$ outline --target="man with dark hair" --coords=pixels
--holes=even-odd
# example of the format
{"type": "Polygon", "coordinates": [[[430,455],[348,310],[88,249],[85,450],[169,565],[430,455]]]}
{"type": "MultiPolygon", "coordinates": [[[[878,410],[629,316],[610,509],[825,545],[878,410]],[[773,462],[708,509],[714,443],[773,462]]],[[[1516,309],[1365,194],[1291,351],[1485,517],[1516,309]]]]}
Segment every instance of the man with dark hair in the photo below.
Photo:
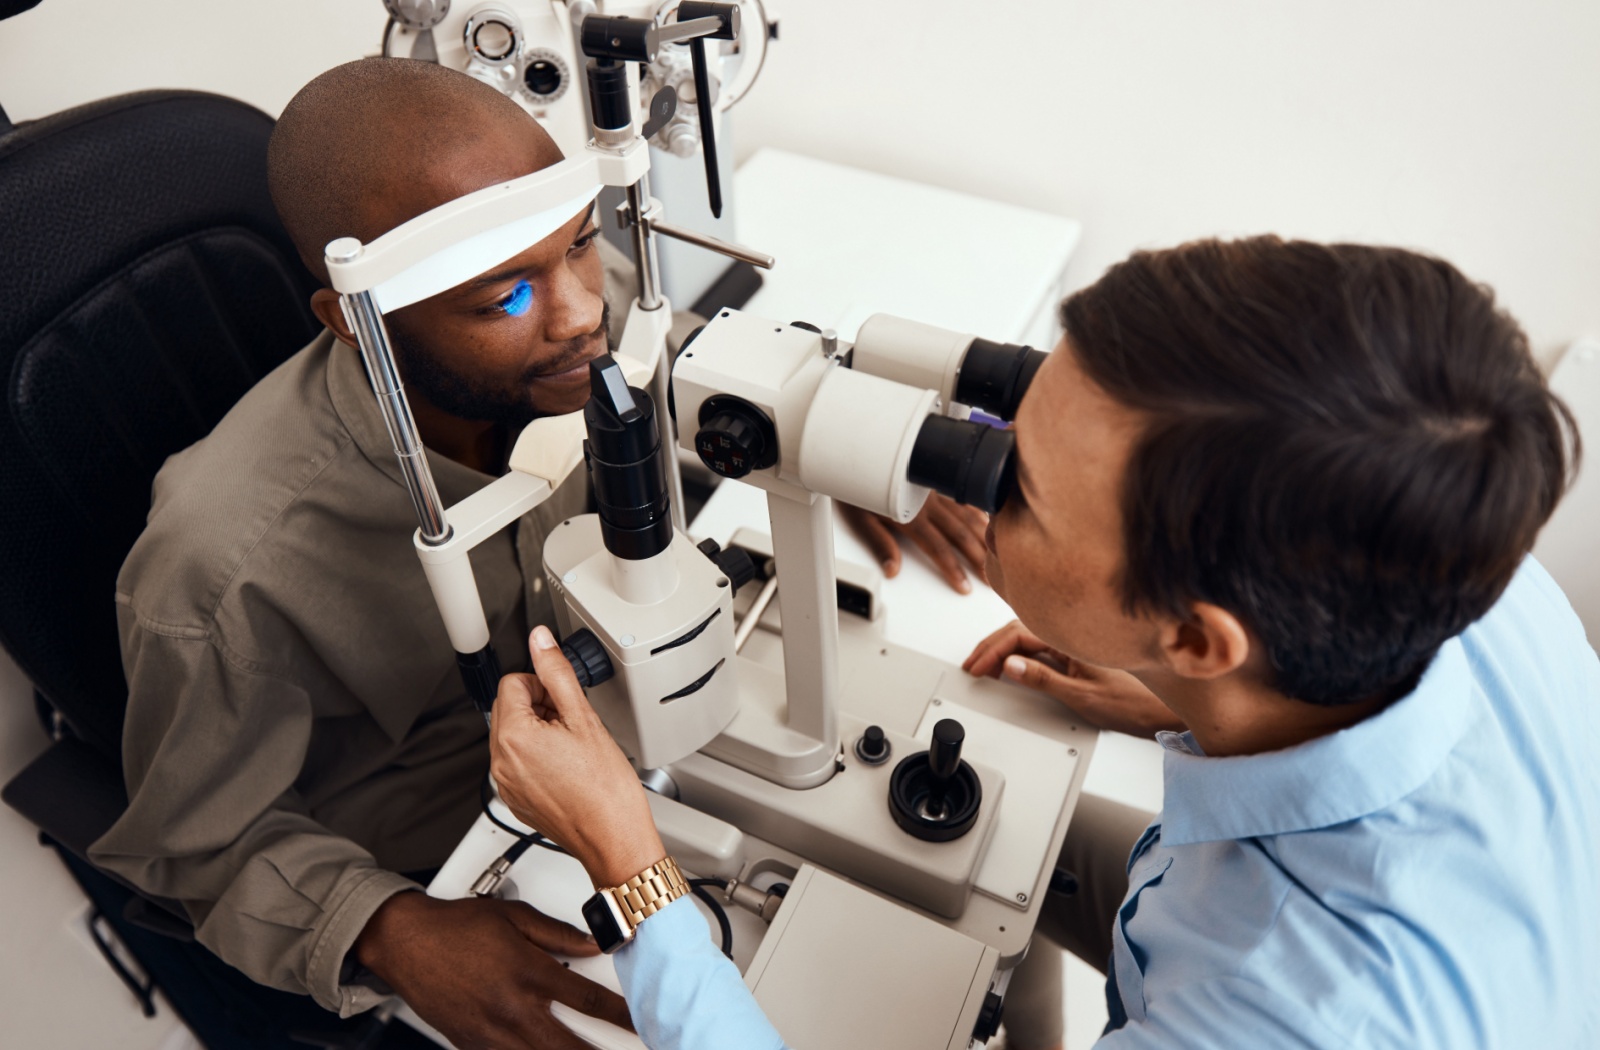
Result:
{"type": "MultiPolygon", "coordinates": [[[[977,674],[1004,673],[1108,727],[1146,734],[1163,728],[1190,734],[1167,738],[1167,807],[1129,862],[1126,849],[1097,854],[1079,833],[1062,861],[1082,877],[1077,899],[1054,901],[1040,926],[1117,983],[1138,983],[1150,1000],[1149,974],[1171,975],[1158,1030],[1196,997],[1266,990],[1250,1007],[1286,1021],[1327,1025],[1357,1045],[1518,1045],[1515,1033],[1541,1029],[1489,1010],[1491,1022],[1475,1031],[1455,1023],[1488,1005],[1477,982],[1430,984],[1453,965],[1485,981],[1504,951],[1483,912],[1480,924],[1426,932],[1436,953],[1420,979],[1436,1003],[1362,1012],[1420,948],[1387,924],[1453,919],[1455,909],[1492,897],[1508,925],[1527,915],[1557,926],[1564,894],[1597,881],[1590,841],[1600,828],[1594,777],[1572,761],[1577,752],[1516,746],[1554,733],[1594,742],[1598,700],[1592,657],[1577,622],[1528,552],[1576,464],[1576,435],[1565,407],[1549,393],[1516,323],[1447,262],[1400,250],[1270,239],[1202,243],[1136,255],[1062,305],[1068,350],[1043,377],[1038,402],[1077,426],[1033,415],[1018,421],[1022,484],[993,526],[998,564],[1070,550],[1045,576],[1007,574],[1004,591],[1020,619],[979,647],[967,664],[977,674]],[[1323,1001],[1297,1013],[1265,994],[1279,992],[1252,967],[1330,964],[1323,1001]],[[1569,797],[1576,805],[1558,817],[1549,844],[1513,840],[1543,820],[1541,797],[1569,797]],[[1548,629],[1543,664],[1512,663],[1505,636],[1548,629]],[[1490,742],[1462,736],[1504,699],[1507,737],[1490,742]],[[1201,953],[1194,940],[1262,936],[1251,954],[1201,953]],[[1174,893],[1174,879],[1198,867],[1222,882],[1198,894],[1174,893]],[[1114,909],[1122,910],[1126,961],[1148,956],[1144,974],[1116,962],[1114,909]],[[1276,907],[1269,923],[1239,928],[1234,908],[1276,907]],[[1318,928],[1319,917],[1370,940],[1364,952],[1318,928]],[[1056,485],[1081,483],[1104,497],[1061,502],[1056,485]],[[1554,695],[1524,676],[1574,672],[1554,695]],[[1463,672],[1490,652],[1506,667],[1501,673],[1463,672]],[[1479,624],[1518,575],[1504,608],[1479,624]],[[1225,903],[1247,885],[1260,899],[1225,903]],[[1136,892],[1141,879],[1163,879],[1159,890],[1136,892]],[[1197,757],[1255,756],[1249,761],[1211,762],[1197,757]],[[1477,825],[1499,841],[1472,843],[1477,825]],[[1492,754],[1481,780],[1467,772],[1492,754]],[[1085,447],[1084,435],[1121,434],[1085,447]],[[1298,960],[1284,950],[1332,953],[1298,960]]],[[[1012,1047],[1028,1050],[1060,1043],[1060,957],[1037,949],[1018,974],[1021,1009],[1011,1012],[1012,1047]]],[[[1088,826],[1131,847],[1145,816],[1091,800],[1088,826]]],[[[1130,994],[1110,994],[1114,1026],[1130,994]]]]}
{"type": "MultiPolygon", "coordinates": [[[[1084,799],[1061,856],[1080,888],[1048,904],[1039,929],[1107,973],[1107,1047],[1590,1047],[1600,1042],[1600,1010],[1589,986],[1600,962],[1600,775],[1600,664],[1561,592],[1528,553],[1576,467],[1578,440],[1567,410],[1548,391],[1516,324],[1448,263],[1404,250],[1255,239],[1138,253],[1062,305],[1064,340],[1035,378],[1017,417],[1018,483],[990,526],[988,577],[1022,619],[979,645],[966,667],[1030,683],[1105,727],[1159,733],[1166,755],[1164,811],[1154,818],[1084,799]]],[[[544,631],[533,632],[533,674],[507,677],[494,713],[493,773],[513,811],[577,853],[600,886],[663,855],[637,785],[544,631]]],[[[634,1018],[652,1050],[780,1045],[729,967],[710,947],[690,905],[674,903],[645,921],[616,959],[634,1018]],[[683,1012],[694,988],[720,999],[714,1026],[683,1012]]],[[[1010,1046],[1027,1050],[1060,1042],[1059,959],[1038,943],[1014,983],[1007,1024],[1010,1046]]]]}

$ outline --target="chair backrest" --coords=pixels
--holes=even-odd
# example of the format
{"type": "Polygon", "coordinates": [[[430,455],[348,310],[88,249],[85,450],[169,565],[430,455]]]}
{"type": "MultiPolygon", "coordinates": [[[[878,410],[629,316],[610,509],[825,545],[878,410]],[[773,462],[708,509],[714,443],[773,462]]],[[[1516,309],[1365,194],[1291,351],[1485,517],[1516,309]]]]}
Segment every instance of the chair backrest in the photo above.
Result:
{"type": "Polygon", "coordinates": [[[146,520],[153,477],[166,458],[206,435],[246,389],[316,334],[307,299],[314,285],[280,226],[267,192],[265,159],[272,118],[238,101],[197,92],[153,91],[111,98],[22,124],[0,137],[0,375],[6,379],[0,439],[0,641],[77,736],[118,763],[126,696],[113,603],[115,575],[146,520]]]}

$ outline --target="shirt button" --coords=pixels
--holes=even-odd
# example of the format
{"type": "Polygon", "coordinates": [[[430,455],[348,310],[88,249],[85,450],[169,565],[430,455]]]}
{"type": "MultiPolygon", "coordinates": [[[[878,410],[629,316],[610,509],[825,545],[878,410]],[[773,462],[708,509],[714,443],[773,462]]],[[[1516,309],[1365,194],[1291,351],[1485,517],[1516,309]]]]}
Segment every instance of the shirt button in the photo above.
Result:
{"type": "Polygon", "coordinates": [[[534,594],[541,594],[545,588],[545,583],[542,577],[537,577],[532,581],[531,588],[534,594]]]}

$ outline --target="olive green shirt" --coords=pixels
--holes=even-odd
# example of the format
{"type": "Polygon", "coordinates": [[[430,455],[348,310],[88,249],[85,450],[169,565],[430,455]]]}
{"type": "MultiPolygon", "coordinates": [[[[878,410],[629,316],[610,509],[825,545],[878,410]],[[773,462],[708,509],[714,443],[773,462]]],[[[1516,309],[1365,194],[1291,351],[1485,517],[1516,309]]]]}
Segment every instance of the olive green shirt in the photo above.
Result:
{"type": "MultiPolygon", "coordinates": [[[[417,887],[399,874],[441,865],[474,819],[488,756],[484,721],[464,693],[450,643],[414,550],[415,516],[360,356],[325,333],[252,388],[207,438],[169,460],[156,478],[148,524],[118,575],[116,599],[129,694],[123,753],[130,807],[91,851],[92,860],[150,894],[177,900],[190,912],[200,942],[260,983],[310,996],[345,1016],[381,1002],[382,992],[341,978],[342,963],[371,914],[392,894],[417,887]]],[[[470,554],[495,647],[506,671],[526,669],[529,624],[554,621],[539,558],[546,530],[588,505],[587,477],[580,470],[544,504],[470,554]]],[[[445,504],[454,504],[492,479],[431,452],[430,464],[445,504]]]]}

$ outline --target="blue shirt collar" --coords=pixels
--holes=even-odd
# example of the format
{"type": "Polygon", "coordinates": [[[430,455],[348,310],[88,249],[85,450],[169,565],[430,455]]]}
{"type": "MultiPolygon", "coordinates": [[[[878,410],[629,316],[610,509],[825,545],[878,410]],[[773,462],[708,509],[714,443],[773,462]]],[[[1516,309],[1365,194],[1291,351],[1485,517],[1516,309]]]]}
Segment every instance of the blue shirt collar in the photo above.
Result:
{"type": "Polygon", "coordinates": [[[1157,736],[1164,749],[1164,798],[1161,838],[1170,845],[1274,835],[1326,827],[1367,816],[1405,797],[1431,776],[1483,709],[1462,643],[1457,637],[1445,643],[1414,690],[1382,711],[1346,729],[1286,749],[1245,756],[1206,757],[1190,733],[1163,732],[1157,736]]]}

